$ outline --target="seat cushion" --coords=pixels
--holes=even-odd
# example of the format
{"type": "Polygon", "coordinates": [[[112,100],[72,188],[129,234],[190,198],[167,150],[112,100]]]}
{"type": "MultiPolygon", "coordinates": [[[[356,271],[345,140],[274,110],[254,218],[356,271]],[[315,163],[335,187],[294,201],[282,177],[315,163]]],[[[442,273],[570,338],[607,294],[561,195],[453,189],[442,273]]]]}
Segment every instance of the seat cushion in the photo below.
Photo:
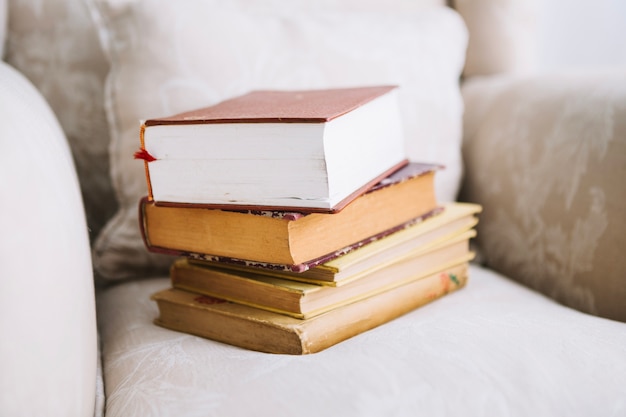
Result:
{"type": "Polygon", "coordinates": [[[293,356],[258,353],[158,327],[151,323],[158,313],[155,303],[148,299],[151,293],[169,286],[168,278],[157,278],[121,284],[99,294],[99,317],[102,333],[108,416],[225,416],[271,415],[326,416],[504,415],[511,416],[550,415],[584,416],[595,415],[620,415],[626,412],[623,390],[626,385],[626,324],[591,316],[562,306],[491,271],[472,266],[467,287],[395,320],[313,355],[293,356]]]}
{"type": "Polygon", "coordinates": [[[143,163],[131,159],[138,147],[140,120],[168,115],[209,105],[254,89],[303,89],[385,84],[398,84],[408,155],[415,161],[445,164],[446,169],[437,173],[437,190],[439,198],[448,201],[455,199],[462,171],[460,153],[462,110],[459,81],[464,61],[467,35],[463,21],[454,10],[434,5],[434,0],[350,1],[250,1],[160,2],[156,4],[134,1],[89,0],[99,25],[111,65],[106,101],[111,123],[112,141],[110,158],[112,179],[121,203],[120,209],[98,238],[94,248],[94,264],[100,275],[111,280],[129,278],[166,270],[172,260],[147,253],[140,235],[137,218],[137,206],[140,198],[148,193],[143,163]]]}

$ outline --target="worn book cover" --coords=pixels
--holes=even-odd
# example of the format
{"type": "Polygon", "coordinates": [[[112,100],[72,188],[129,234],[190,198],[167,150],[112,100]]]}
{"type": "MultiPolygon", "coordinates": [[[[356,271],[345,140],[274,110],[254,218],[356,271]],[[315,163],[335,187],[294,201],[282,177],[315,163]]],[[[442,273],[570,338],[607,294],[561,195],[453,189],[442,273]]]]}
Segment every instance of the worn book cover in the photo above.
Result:
{"type": "Polygon", "coordinates": [[[409,252],[401,254],[382,265],[373,265],[367,270],[361,272],[359,276],[340,286],[325,286],[274,277],[253,272],[198,265],[183,258],[173,264],[170,275],[173,287],[216,297],[299,318],[310,318],[336,308],[374,295],[422,278],[440,270],[470,261],[474,256],[469,249],[469,241],[475,234],[475,230],[470,230],[424,249],[419,248],[409,252]]]}
{"type": "Polygon", "coordinates": [[[215,105],[179,114],[169,117],[149,119],[144,122],[145,126],[180,124],[229,123],[321,123],[330,121],[351,111],[398,87],[396,86],[373,86],[366,87],[331,89],[285,91],[275,90],[263,90],[253,91],[219,103],[215,105]]]}
{"type": "Polygon", "coordinates": [[[166,328],[199,336],[247,349],[270,353],[299,355],[316,353],[392,320],[464,286],[468,276],[468,265],[464,264],[453,268],[440,271],[429,276],[362,300],[332,310],[323,314],[304,320],[204,295],[172,288],[161,291],[151,296],[158,304],[159,315],[155,320],[156,324],[166,328]]]}

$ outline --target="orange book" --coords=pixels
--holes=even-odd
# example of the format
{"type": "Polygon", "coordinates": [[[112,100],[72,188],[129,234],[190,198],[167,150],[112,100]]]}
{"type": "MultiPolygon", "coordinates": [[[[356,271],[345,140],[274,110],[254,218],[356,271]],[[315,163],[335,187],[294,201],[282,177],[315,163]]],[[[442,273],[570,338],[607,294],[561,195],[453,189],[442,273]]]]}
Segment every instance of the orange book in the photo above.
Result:
{"type": "Polygon", "coordinates": [[[212,209],[194,206],[161,206],[147,199],[142,200],[140,206],[140,222],[146,246],[151,251],[204,260],[237,263],[274,269],[303,271],[430,217],[441,211],[437,204],[434,187],[434,174],[439,167],[435,165],[411,163],[385,179],[337,213],[299,213],[287,211],[239,211],[212,209]]]}
{"type": "Polygon", "coordinates": [[[295,271],[272,268],[261,268],[238,263],[188,259],[189,263],[216,269],[236,271],[251,274],[332,287],[342,286],[386,267],[401,259],[421,255],[468,231],[476,232],[472,229],[478,224],[478,214],[483,210],[479,204],[452,202],[444,205],[441,212],[389,234],[382,236],[367,244],[317,265],[313,265],[305,271],[295,271]]]}

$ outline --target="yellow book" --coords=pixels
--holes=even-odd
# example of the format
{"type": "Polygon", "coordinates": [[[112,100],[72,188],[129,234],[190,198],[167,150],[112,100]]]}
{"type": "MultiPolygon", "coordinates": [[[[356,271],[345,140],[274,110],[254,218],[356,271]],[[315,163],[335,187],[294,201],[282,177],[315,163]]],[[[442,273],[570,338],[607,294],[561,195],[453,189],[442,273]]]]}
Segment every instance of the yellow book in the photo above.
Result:
{"type": "Polygon", "coordinates": [[[473,228],[478,222],[476,216],[481,210],[481,206],[475,204],[454,202],[446,204],[442,212],[436,215],[370,243],[327,262],[302,272],[295,272],[287,270],[275,270],[264,268],[258,268],[231,263],[196,260],[190,261],[203,265],[271,276],[321,285],[340,286],[371,273],[377,269],[381,269],[405,255],[415,256],[421,252],[428,252],[431,247],[473,228]]]}
{"type": "Polygon", "coordinates": [[[190,263],[187,259],[181,259],[174,263],[171,270],[172,287],[215,297],[298,318],[310,318],[344,305],[358,301],[422,278],[447,268],[451,268],[471,260],[473,256],[469,249],[469,241],[475,234],[475,230],[468,230],[451,238],[429,246],[426,251],[419,247],[385,264],[384,269],[374,265],[369,271],[361,271],[359,278],[337,287],[315,285],[251,272],[204,266],[190,263]]]}
{"type": "Polygon", "coordinates": [[[353,303],[332,310],[309,319],[302,320],[284,315],[178,289],[166,289],[151,296],[158,304],[159,316],[155,320],[156,324],[169,329],[196,335],[247,349],[270,353],[302,355],[318,352],[396,318],[462,287],[466,283],[468,268],[466,263],[436,273],[353,303]]]}

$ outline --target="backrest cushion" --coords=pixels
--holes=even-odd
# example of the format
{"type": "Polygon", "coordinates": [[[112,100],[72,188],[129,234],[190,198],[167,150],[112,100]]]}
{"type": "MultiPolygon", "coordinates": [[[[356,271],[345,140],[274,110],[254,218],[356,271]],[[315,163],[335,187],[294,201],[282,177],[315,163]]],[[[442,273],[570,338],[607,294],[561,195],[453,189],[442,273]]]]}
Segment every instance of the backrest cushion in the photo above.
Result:
{"type": "Polygon", "coordinates": [[[89,0],[100,27],[103,43],[112,62],[106,99],[112,137],[111,154],[112,179],[120,200],[120,210],[98,238],[94,250],[94,263],[100,275],[113,279],[166,270],[172,259],[147,254],[140,236],[137,215],[138,201],[147,191],[143,165],[131,157],[139,145],[140,119],[163,116],[212,104],[253,89],[296,89],[381,84],[399,84],[409,155],[413,160],[443,163],[448,168],[437,175],[437,191],[441,200],[454,200],[462,171],[460,155],[462,104],[459,89],[459,78],[463,66],[467,39],[466,28],[456,12],[433,1],[315,1],[194,1],[162,2],[89,0]]]}
{"type": "Polygon", "coordinates": [[[538,0],[450,0],[451,5],[462,15],[470,33],[464,72],[465,77],[503,73],[520,73],[532,71],[536,63],[537,21],[539,13],[538,0]]]}
{"type": "Polygon", "coordinates": [[[0,63],[0,176],[0,296],[0,416],[34,416],[38,415],[93,416],[96,388],[97,340],[94,286],[87,227],[77,178],[69,148],[58,121],[41,95],[22,75],[4,63],[0,63]]]}
{"type": "Polygon", "coordinates": [[[82,0],[8,0],[8,31],[5,60],[28,78],[43,95],[53,110],[65,133],[72,151],[81,186],[91,238],[95,238],[104,224],[116,211],[117,205],[110,178],[108,153],[109,141],[108,125],[103,105],[103,97],[105,78],[108,71],[108,63],[101,48],[95,27],[90,17],[88,9],[82,0]]]}

